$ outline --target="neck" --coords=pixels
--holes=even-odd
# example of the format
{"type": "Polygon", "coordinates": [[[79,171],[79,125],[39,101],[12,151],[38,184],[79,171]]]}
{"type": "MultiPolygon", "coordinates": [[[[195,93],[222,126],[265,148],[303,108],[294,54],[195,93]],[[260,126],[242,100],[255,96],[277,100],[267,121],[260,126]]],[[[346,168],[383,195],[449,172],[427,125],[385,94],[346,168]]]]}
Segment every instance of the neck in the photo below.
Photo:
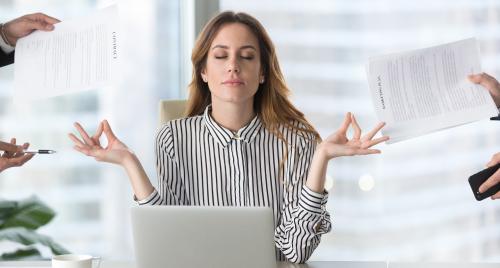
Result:
{"type": "Polygon", "coordinates": [[[244,103],[240,103],[222,102],[218,101],[213,98],[212,101],[212,110],[211,114],[213,119],[220,125],[234,132],[236,132],[240,129],[248,124],[255,116],[255,112],[253,109],[253,100],[244,103]]]}

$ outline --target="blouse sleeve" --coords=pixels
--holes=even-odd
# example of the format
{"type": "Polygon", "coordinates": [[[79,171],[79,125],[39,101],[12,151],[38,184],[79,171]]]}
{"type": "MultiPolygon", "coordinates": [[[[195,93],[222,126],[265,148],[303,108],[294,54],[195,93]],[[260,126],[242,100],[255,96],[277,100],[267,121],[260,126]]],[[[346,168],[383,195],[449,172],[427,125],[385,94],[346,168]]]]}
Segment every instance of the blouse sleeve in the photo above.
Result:
{"type": "Polygon", "coordinates": [[[158,132],[156,138],[155,154],[156,158],[156,166],[158,182],[158,186],[151,195],[142,200],[138,200],[138,205],[188,205],[186,199],[186,190],[179,177],[179,166],[175,156],[174,139],[171,128],[171,124],[169,123],[161,128],[158,132]]]}
{"type": "Polygon", "coordinates": [[[314,152],[316,147],[316,142],[310,141],[295,156],[294,167],[285,180],[284,191],[284,203],[280,222],[275,231],[275,239],[276,245],[290,262],[299,263],[303,263],[307,261],[319,244],[321,239],[322,234],[329,232],[331,229],[330,215],[326,209],[326,205],[328,198],[328,192],[321,193],[317,193],[309,189],[305,184],[314,152]]]}

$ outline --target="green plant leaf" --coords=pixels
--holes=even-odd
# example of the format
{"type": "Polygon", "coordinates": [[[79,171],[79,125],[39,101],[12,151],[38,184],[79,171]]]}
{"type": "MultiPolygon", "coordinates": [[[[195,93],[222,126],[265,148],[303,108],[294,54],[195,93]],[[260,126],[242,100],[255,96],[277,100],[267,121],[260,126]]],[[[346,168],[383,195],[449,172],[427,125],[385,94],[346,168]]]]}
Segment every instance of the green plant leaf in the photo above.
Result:
{"type": "Polygon", "coordinates": [[[0,201],[0,229],[12,227],[24,227],[28,229],[36,229],[50,222],[55,217],[55,212],[36,197],[31,197],[29,198],[18,202],[8,201],[0,201]]]}
{"type": "Polygon", "coordinates": [[[66,254],[70,252],[54,241],[49,237],[45,235],[38,234],[32,230],[27,229],[22,227],[17,227],[15,228],[11,228],[0,230],[0,240],[8,240],[19,243],[25,245],[32,245],[38,243],[49,247],[54,255],[66,254]]]}
{"type": "Polygon", "coordinates": [[[0,256],[0,261],[27,260],[41,260],[43,259],[38,249],[31,247],[23,249],[21,249],[17,250],[13,252],[5,253],[1,255],[0,256]]]}
{"type": "Polygon", "coordinates": [[[2,225],[6,218],[8,218],[8,217],[17,206],[18,202],[14,201],[0,200],[0,226],[2,225]]]}

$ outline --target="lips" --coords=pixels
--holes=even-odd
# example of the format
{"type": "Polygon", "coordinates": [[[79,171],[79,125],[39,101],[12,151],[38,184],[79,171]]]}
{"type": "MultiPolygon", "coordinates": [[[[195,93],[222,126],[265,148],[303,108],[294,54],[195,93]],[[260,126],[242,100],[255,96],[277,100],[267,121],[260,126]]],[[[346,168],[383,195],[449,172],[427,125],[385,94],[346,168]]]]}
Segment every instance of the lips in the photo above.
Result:
{"type": "Polygon", "coordinates": [[[225,80],[222,84],[226,85],[235,86],[244,85],[244,84],[243,80],[239,79],[227,79],[229,80],[225,80]]]}

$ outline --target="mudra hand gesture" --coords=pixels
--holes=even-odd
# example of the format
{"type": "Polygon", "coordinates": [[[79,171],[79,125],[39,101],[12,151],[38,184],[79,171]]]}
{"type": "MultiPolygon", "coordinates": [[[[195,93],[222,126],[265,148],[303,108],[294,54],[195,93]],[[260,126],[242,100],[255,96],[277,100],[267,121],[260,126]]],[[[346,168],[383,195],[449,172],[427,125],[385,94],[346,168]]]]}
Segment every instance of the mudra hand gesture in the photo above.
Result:
{"type": "Polygon", "coordinates": [[[88,156],[94,157],[98,161],[123,165],[127,158],[133,154],[124,143],[117,138],[113,132],[107,120],[103,120],[99,125],[97,131],[93,136],[89,136],[82,126],[78,123],[74,123],[75,127],[80,134],[82,139],[77,138],[74,134],[70,133],[69,137],[74,143],[74,149],[88,156]],[[102,146],[99,139],[104,132],[108,142],[106,147],[102,146]]]}
{"type": "Polygon", "coordinates": [[[343,122],[339,129],[319,144],[318,150],[322,152],[323,157],[328,160],[336,157],[345,156],[376,154],[381,152],[377,149],[371,149],[373,146],[385,141],[389,140],[389,136],[384,136],[374,139],[374,137],[385,125],[385,123],[379,123],[376,127],[362,137],[362,131],[353,114],[347,113],[343,122]],[[351,124],[354,131],[353,135],[350,140],[347,136],[347,132],[351,124]]]}

